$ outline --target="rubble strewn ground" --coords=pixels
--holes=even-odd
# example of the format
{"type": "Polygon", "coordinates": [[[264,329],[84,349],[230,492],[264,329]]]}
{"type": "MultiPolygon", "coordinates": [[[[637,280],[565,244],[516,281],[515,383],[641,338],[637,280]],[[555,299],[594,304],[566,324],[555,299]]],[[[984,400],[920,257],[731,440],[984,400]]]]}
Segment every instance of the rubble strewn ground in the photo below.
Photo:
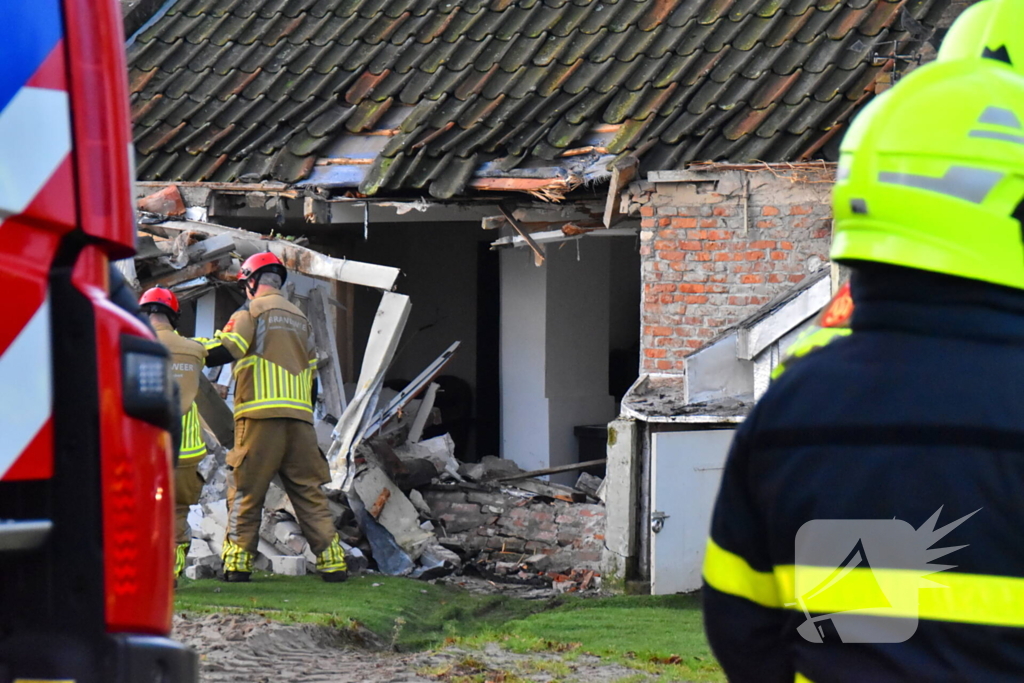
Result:
{"type": "Polygon", "coordinates": [[[202,681],[222,683],[251,682],[427,683],[440,680],[455,683],[549,683],[558,682],[639,683],[646,681],[724,681],[703,639],[698,600],[692,596],[595,597],[591,599],[563,596],[545,600],[522,600],[502,595],[483,595],[456,588],[405,579],[370,576],[359,577],[346,584],[326,586],[312,577],[287,577],[259,574],[252,585],[222,584],[212,581],[186,582],[179,590],[174,636],[196,648],[201,655],[202,681]]]}

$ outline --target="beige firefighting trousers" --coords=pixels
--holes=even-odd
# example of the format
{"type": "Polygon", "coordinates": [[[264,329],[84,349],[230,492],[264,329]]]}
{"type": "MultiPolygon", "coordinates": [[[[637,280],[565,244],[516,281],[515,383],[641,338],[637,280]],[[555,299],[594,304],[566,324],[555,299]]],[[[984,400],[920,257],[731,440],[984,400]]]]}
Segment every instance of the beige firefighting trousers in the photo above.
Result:
{"type": "Polygon", "coordinates": [[[176,545],[189,544],[191,541],[191,532],[187,519],[190,506],[198,503],[204,482],[198,472],[198,459],[188,464],[175,467],[175,515],[176,545]]]}
{"type": "Polygon", "coordinates": [[[235,446],[227,455],[228,475],[228,538],[254,556],[257,551],[264,499],[273,476],[278,473],[295,510],[301,530],[314,554],[319,555],[330,545],[336,534],[326,496],[319,486],[330,481],[329,466],[318,447],[313,426],[307,422],[290,418],[238,418],[235,423],[235,446]]]}

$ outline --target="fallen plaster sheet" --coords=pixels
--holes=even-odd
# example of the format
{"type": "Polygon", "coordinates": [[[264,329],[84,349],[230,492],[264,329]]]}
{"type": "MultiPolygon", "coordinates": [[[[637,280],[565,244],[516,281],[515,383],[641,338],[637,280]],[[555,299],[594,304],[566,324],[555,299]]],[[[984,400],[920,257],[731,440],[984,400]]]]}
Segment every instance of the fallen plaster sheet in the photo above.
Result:
{"type": "Polygon", "coordinates": [[[417,395],[423,387],[434,380],[441,371],[450,361],[462,342],[456,341],[388,403],[384,410],[369,424],[362,434],[361,439],[365,439],[375,434],[380,429],[417,395]]]}
{"type": "Polygon", "coordinates": [[[193,231],[212,235],[231,234],[241,256],[245,257],[268,249],[284,261],[286,266],[309,276],[355,284],[388,291],[392,290],[400,272],[397,268],[331,257],[317,251],[284,240],[268,239],[263,235],[235,228],[194,221],[176,221],[170,220],[157,224],[140,226],[141,230],[162,228],[173,231],[193,231]]]}
{"type": "Polygon", "coordinates": [[[347,491],[351,485],[352,469],[349,462],[350,456],[360,441],[361,429],[376,402],[384,375],[393,358],[412,307],[408,296],[387,292],[383,296],[371,330],[354,396],[339,421],[333,432],[334,441],[327,455],[332,474],[331,486],[347,491]]]}
{"type": "Polygon", "coordinates": [[[411,427],[408,439],[409,443],[417,443],[421,440],[426,422],[434,405],[439,386],[436,382],[432,382],[428,387],[421,405],[415,417],[411,427]]]}

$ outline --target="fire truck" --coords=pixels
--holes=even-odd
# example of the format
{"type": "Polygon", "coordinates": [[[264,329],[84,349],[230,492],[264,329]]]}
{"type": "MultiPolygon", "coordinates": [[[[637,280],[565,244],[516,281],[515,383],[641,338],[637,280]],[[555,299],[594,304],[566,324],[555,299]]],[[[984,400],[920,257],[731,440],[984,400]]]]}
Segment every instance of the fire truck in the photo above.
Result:
{"type": "Polygon", "coordinates": [[[113,0],[0,0],[5,34],[0,43],[0,361],[0,683],[51,681],[83,683],[188,682],[197,680],[195,653],[169,639],[173,600],[171,431],[176,418],[166,353],[140,320],[110,297],[110,262],[133,255],[135,230],[131,202],[132,171],[124,43],[119,9],[113,0]]]}

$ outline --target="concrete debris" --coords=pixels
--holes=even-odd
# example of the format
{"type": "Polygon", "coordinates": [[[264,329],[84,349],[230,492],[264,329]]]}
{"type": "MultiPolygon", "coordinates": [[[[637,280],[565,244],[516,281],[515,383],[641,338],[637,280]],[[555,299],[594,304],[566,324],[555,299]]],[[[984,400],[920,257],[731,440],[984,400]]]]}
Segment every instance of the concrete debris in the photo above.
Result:
{"type": "Polygon", "coordinates": [[[288,576],[300,576],[306,574],[307,563],[304,557],[276,555],[269,558],[273,573],[288,576]]]}
{"type": "Polygon", "coordinates": [[[598,492],[605,481],[601,478],[584,472],[579,475],[575,488],[595,498],[599,498],[598,492]]]}
{"type": "Polygon", "coordinates": [[[459,474],[472,481],[481,481],[494,480],[522,473],[522,469],[512,461],[494,456],[484,456],[480,463],[464,464],[459,469],[459,474]]]}
{"type": "Polygon", "coordinates": [[[421,492],[415,489],[410,492],[409,497],[410,501],[416,508],[419,513],[424,516],[429,517],[433,515],[421,492]]]}
{"type": "Polygon", "coordinates": [[[393,450],[395,454],[401,460],[425,459],[433,463],[437,475],[444,479],[462,480],[459,471],[459,464],[454,455],[455,445],[450,435],[444,434],[427,440],[416,443],[409,442],[393,450]]]}

